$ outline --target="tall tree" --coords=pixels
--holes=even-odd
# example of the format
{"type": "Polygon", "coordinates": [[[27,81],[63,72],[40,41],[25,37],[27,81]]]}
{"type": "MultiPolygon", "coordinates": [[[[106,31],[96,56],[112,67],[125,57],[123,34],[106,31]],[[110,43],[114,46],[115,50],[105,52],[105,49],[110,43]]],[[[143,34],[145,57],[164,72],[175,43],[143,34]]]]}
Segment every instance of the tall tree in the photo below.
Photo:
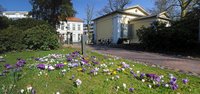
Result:
{"type": "Polygon", "coordinates": [[[155,3],[155,8],[151,10],[153,11],[150,12],[155,13],[159,13],[165,11],[166,11],[171,15],[175,16],[179,16],[181,18],[185,17],[186,13],[192,9],[192,7],[200,0],[156,0],[155,3]]]}
{"type": "Polygon", "coordinates": [[[126,6],[131,3],[132,0],[108,0],[108,2],[106,6],[104,6],[104,8],[100,10],[99,15],[104,15],[117,10],[123,10],[125,7],[126,6]]]}
{"type": "Polygon", "coordinates": [[[88,33],[90,31],[91,23],[93,18],[94,12],[94,6],[92,6],[88,4],[87,3],[86,12],[86,20],[85,18],[86,21],[88,33]]]}
{"type": "Polygon", "coordinates": [[[56,26],[57,22],[58,24],[60,20],[64,20],[67,16],[68,17],[74,16],[75,12],[74,8],[73,10],[73,5],[71,1],[72,0],[30,0],[30,2],[32,5],[32,11],[30,13],[33,17],[34,18],[42,20],[44,20],[48,21],[51,25],[56,26]]]}
{"type": "Polygon", "coordinates": [[[89,32],[91,31],[92,20],[94,15],[94,6],[92,5],[87,4],[86,9],[86,20],[85,18],[86,22],[87,31],[89,42],[90,44],[92,41],[92,36],[93,32],[89,32]]]}

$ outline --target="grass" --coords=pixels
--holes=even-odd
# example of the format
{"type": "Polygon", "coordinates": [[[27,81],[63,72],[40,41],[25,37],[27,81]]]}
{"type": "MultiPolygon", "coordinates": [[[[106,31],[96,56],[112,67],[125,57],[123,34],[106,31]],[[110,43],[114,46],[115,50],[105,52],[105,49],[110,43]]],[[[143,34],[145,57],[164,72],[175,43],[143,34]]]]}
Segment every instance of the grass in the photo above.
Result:
{"type": "MultiPolygon", "coordinates": [[[[17,62],[17,58],[21,58],[26,60],[27,64],[25,65],[20,73],[20,78],[14,84],[13,75],[12,71],[6,75],[8,76],[0,76],[0,94],[7,90],[8,94],[15,94],[20,93],[20,89],[25,89],[29,86],[32,86],[36,90],[37,94],[53,94],[59,92],[62,94],[113,94],[117,93],[122,94],[132,93],[127,90],[131,87],[135,89],[133,93],[138,94],[178,94],[176,93],[185,94],[199,94],[200,90],[200,81],[199,77],[186,75],[187,74],[182,74],[169,70],[162,69],[156,68],[151,67],[140,64],[134,61],[127,60],[120,58],[113,57],[106,55],[102,55],[94,52],[88,51],[87,52],[88,57],[92,56],[96,56],[98,61],[102,64],[104,63],[108,65],[108,69],[113,70],[113,71],[120,66],[121,62],[125,62],[130,65],[134,72],[139,71],[142,73],[153,73],[159,75],[164,75],[164,82],[170,82],[168,76],[171,72],[177,79],[177,83],[180,87],[176,90],[172,90],[169,86],[168,88],[162,86],[155,88],[149,88],[148,86],[149,84],[154,85],[149,81],[143,82],[139,79],[137,79],[131,74],[129,68],[121,72],[116,72],[116,74],[111,75],[105,74],[107,73],[102,73],[102,69],[101,67],[97,75],[93,75],[89,74],[90,70],[94,68],[100,66],[98,65],[92,66],[87,68],[86,72],[81,72],[77,70],[82,67],[72,68],[71,70],[67,71],[65,75],[60,74],[62,69],[58,69],[50,72],[46,70],[42,71],[35,67],[35,65],[39,63],[35,61],[35,57],[41,57],[56,53],[61,54],[67,54],[74,51],[80,49],[66,48],[62,49],[55,50],[49,51],[34,51],[12,52],[0,55],[5,57],[6,62],[0,64],[0,72],[4,70],[4,64],[14,64],[17,62]],[[81,79],[82,83],[79,88],[73,83],[76,79],[81,79]],[[189,84],[183,84],[182,81],[183,77],[189,79],[189,84]],[[128,86],[125,90],[123,87],[123,82],[128,86]],[[71,80],[72,75],[75,75],[75,79],[71,80]],[[115,90],[118,85],[120,87],[118,91],[115,90]],[[116,77],[117,74],[120,78],[118,80],[116,77]],[[37,75],[42,72],[42,76],[37,75]],[[12,85],[16,85],[16,86],[12,88],[12,85]],[[3,90],[2,87],[6,87],[3,90]],[[110,64],[113,62],[115,64],[110,64]],[[34,66],[30,68],[33,64],[34,66]],[[111,78],[114,77],[114,80],[111,78]]],[[[63,69],[69,69],[66,65],[63,69]]]]}

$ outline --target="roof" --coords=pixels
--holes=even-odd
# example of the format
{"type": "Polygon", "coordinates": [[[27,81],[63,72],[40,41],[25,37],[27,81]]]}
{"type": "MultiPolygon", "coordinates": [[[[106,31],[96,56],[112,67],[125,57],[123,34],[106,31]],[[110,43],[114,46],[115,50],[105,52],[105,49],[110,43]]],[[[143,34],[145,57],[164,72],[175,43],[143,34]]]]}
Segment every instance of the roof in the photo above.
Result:
{"type": "Polygon", "coordinates": [[[28,11],[3,11],[3,13],[28,13],[28,11]]]}
{"type": "Polygon", "coordinates": [[[129,15],[132,16],[144,17],[142,16],[144,15],[132,14],[134,13],[129,13],[122,11],[117,11],[119,10],[112,12],[107,14],[94,19],[92,20],[94,21],[102,18],[116,13],[129,15]]]}
{"type": "Polygon", "coordinates": [[[136,6],[132,6],[125,9],[123,10],[128,10],[132,9],[137,8],[146,15],[150,15],[151,14],[147,12],[144,8],[139,5],[134,5],[136,6]]]}
{"type": "Polygon", "coordinates": [[[152,16],[140,17],[141,18],[136,18],[130,21],[137,21],[147,19],[153,18],[157,18],[166,20],[170,21],[170,19],[168,18],[161,17],[158,15],[150,15],[152,16]]]}
{"type": "Polygon", "coordinates": [[[73,17],[67,17],[66,20],[69,21],[78,22],[82,22],[84,21],[79,18],[73,17]]]}

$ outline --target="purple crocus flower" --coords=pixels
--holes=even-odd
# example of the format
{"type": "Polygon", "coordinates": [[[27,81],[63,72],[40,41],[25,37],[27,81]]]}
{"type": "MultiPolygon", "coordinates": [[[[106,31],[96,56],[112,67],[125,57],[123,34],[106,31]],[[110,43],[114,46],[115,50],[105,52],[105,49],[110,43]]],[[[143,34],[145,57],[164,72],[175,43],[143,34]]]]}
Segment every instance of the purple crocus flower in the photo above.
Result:
{"type": "Polygon", "coordinates": [[[188,82],[188,79],[184,79],[181,81],[185,84],[189,83],[188,82]]]}
{"type": "Polygon", "coordinates": [[[129,88],[129,91],[132,92],[134,91],[134,88],[129,88]]]}
{"type": "Polygon", "coordinates": [[[8,64],[6,64],[3,66],[7,69],[12,69],[13,68],[12,65],[8,64]]]}
{"type": "Polygon", "coordinates": [[[72,67],[78,67],[78,63],[74,63],[73,62],[72,67]]]}
{"type": "Polygon", "coordinates": [[[123,62],[121,63],[123,68],[129,68],[130,67],[128,63],[127,65],[125,62],[123,62]]]}
{"type": "Polygon", "coordinates": [[[155,80],[155,81],[160,82],[161,78],[160,77],[156,77],[155,80]]]}
{"type": "Polygon", "coordinates": [[[67,61],[69,62],[73,60],[72,59],[71,57],[67,57],[67,61]]]}
{"type": "Polygon", "coordinates": [[[73,80],[75,77],[73,74],[71,78],[73,80]]]}
{"type": "Polygon", "coordinates": [[[36,61],[39,61],[41,59],[39,58],[35,58],[36,61]]]}
{"type": "Polygon", "coordinates": [[[170,85],[175,85],[176,84],[176,80],[177,80],[174,76],[170,81],[170,85]]]}
{"type": "Polygon", "coordinates": [[[21,59],[19,59],[16,64],[17,67],[23,67],[24,65],[25,63],[26,65],[26,61],[21,59]]]}
{"type": "Polygon", "coordinates": [[[84,59],[82,59],[81,62],[82,65],[84,65],[88,63],[88,61],[84,59]]]}
{"type": "Polygon", "coordinates": [[[36,94],[36,92],[33,88],[31,91],[31,94],[36,94]]]}
{"type": "Polygon", "coordinates": [[[100,63],[96,61],[92,61],[94,65],[95,64],[96,65],[100,63]]]}
{"type": "Polygon", "coordinates": [[[85,72],[86,70],[86,68],[82,68],[82,72],[85,72]]]}
{"type": "Polygon", "coordinates": [[[172,85],[171,86],[172,90],[174,90],[178,89],[178,85],[176,84],[172,85]]]}
{"type": "Polygon", "coordinates": [[[143,72],[140,76],[141,79],[143,79],[145,75],[143,72]]]}
{"type": "Polygon", "coordinates": [[[60,64],[56,64],[55,67],[59,69],[64,67],[65,65],[61,63],[60,64]]]}
{"type": "Polygon", "coordinates": [[[38,68],[42,70],[46,69],[45,68],[45,64],[38,64],[37,67],[38,68]]]}
{"type": "Polygon", "coordinates": [[[134,74],[134,71],[132,70],[129,72],[132,74],[134,74]]]}
{"type": "Polygon", "coordinates": [[[147,77],[153,80],[154,79],[157,77],[156,74],[146,74],[146,78],[147,77]]]}

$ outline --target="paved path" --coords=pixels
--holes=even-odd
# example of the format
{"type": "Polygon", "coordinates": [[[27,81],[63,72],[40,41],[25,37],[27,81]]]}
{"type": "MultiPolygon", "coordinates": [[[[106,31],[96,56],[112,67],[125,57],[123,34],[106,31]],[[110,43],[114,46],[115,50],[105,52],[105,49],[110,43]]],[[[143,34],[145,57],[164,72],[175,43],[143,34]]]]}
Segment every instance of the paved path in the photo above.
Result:
{"type": "Polygon", "coordinates": [[[197,75],[200,75],[200,60],[188,59],[180,58],[173,56],[164,55],[153,53],[137,51],[132,50],[128,50],[117,48],[110,48],[106,50],[102,49],[97,49],[97,47],[91,47],[91,46],[87,48],[89,48],[93,50],[97,51],[104,54],[109,54],[117,56],[124,58],[138,61],[143,62],[149,65],[158,65],[163,66],[170,69],[173,69],[189,73],[193,73],[197,75]]]}

